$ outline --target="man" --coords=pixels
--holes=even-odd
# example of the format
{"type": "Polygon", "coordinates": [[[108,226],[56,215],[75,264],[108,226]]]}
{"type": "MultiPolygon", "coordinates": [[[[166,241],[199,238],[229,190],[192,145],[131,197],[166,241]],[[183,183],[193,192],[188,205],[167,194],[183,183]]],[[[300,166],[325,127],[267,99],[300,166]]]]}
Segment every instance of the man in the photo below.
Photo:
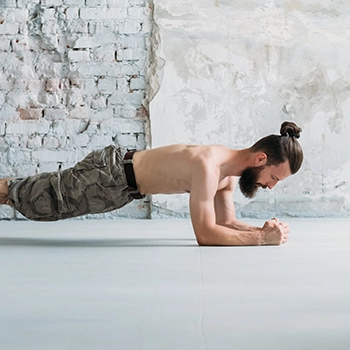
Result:
{"type": "Polygon", "coordinates": [[[252,198],[259,187],[272,189],[278,182],[297,172],[303,162],[303,153],[298,140],[301,130],[297,125],[291,122],[284,122],[281,126],[280,135],[270,135],[261,139],[250,148],[239,150],[233,150],[223,146],[172,145],[149,150],[130,152],[112,145],[102,150],[94,151],[72,168],[57,172],[40,174],[23,179],[0,179],[0,201],[14,208],[30,219],[42,221],[53,221],[86,214],[106,212],[122,207],[136,198],[142,198],[146,194],[159,194],[190,193],[190,213],[195,235],[199,245],[278,245],[287,242],[289,231],[288,225],[276,219],[268,220],[261,229],[237,221],[232,197],[239,177],[239,185],[243,195],[252,198]]]}

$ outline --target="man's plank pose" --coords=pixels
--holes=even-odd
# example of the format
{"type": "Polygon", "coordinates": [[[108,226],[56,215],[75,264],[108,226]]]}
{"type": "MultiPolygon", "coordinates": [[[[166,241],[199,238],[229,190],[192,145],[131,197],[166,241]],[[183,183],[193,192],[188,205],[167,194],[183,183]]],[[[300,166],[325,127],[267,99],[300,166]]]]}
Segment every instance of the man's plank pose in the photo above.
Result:
{"type": "Polygon", "coordinates": [[[284,122],[281,126],[280,135],[270,135],[259,140],[251,148],[235,150],[222,146],[171,145],[154,149],[131,152],[111,145],[101,150],[94,151],[73,167],[59,172],[44,173],[22,179],[0,179],[0,203],[10,205],[29,219],[41,221],[53,221],[88,214],[107,212],[122,207],[136,198],[141,198],[147,194],[159,194],[190,193],[190,213],[195,235],[199,245],[254,245],[279,244],[287,242],[289,231],[288,225],[275,219],[267,221],[262,228],[250,226],[236,220],[233,195],[239,177],[239,186],[243,194],[248,197],[253,197],[259,187],[272,189],[278,182],[297,172],[303,162],[303,153],[298,140],[301,130],[297,125],[291,122],[284,122]]]}

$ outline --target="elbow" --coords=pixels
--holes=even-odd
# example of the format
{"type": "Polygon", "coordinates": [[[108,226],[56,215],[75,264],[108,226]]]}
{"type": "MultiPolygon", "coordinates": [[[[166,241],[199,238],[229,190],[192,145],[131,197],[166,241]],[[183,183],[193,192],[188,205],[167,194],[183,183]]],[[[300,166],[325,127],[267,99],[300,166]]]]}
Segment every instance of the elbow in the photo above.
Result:
{"type": "Polygon", "coordinates": [[[196,237],[197,243],[199,246],[210,246],[214,245],[213,242],[212,237],[210,235],[201,233],[196,233],[196,237]]]}
{"type": "Polygon", "coordinates": [[[200,238],[196,237],[197,243],[199,246],[206,246],[211,245],[207,243],[207,241],[202,238],[200,238]]]}

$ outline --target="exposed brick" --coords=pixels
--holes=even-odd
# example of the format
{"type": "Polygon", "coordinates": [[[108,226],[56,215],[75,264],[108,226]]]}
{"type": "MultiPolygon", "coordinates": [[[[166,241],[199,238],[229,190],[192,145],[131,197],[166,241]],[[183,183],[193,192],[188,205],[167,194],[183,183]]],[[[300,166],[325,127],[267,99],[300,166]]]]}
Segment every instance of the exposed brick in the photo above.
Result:
{"type": "Polygon", "coordinates": [[[99,45],[97,40],[95,40],[95,36],[82,36],[77,39],[74,45],[74,48],[77,49],[88,48],[92,48],[99,45]]]}
{"type": "Polygon", "coordinates": [[[0,110],[0,120],[3,121],[9,121],[17,119],[19,115],[19,112],[12,106],[11,106],[5,102],[0,110]]]}
{"type": "Polygon", "coordinates": [[[137,60],[139,59],[139,55],[137,50],[135,49],[121,49],[117,51],[117,60],[120,61],[132,61],[137,60]]]}
{"type": "Polygon", "coordinates": [[[67,31],[70,33],[78,33],[87,34],[88,32],[88,23],[87,21],[79,20],[73,20],[67,27],[67,31]]]}
{"type": "Polygon", "coordinates": [[[4,136],[5,135],[6,125],[4,122],[0,122],[0,136],[4,136]]]}
{"type": "Polygon", "coordinates": [[[90,112],[91,114],[90,108],[86,107],[77,107],[73,109],[69,112],[69,116],[70,118],[79,119],[89,119],[90,117],[90,112]]]}
{"type": "Polygon", "coordinates": [[[71,50],[69,51],[68,52],[68,58],[71,62],[88,61],[90,60],[90,54],[88,51],[84,50],[71,50]]]}
{"type": "Polygon", "coordinates": [[[41,29],[43,33],[48,34],[53,34],[57,33],[57,26],[55,22],[51,21],[46,21],[48,22],[43,23],[41,29]]]}
{"type": "Polygon", "coordinates": [[[99,122],[105,120],[112,119],[113,117],[113,110],[111,109],[105,109],[101,110],[91,110],[90,116],[90,120],[99,122]]]}
{"type": "Polygon", "coordinates": [[[113,8],[113,11],[108,8],[101,8],[98,7],[94,8],[81,8],[80,13],[80,18],[84,19],[93,20],[103,20],[120,19],[124,19],[126,16],[126,9],[121,7],[113,8]]]}
{"type": "Polygon", "coordinates": [[[13,122],[8,123],[6,130],[6,134],[9,135],[16,135],[41,133],[44,134],[48,133],[50,127],[48,122],[46,121],[34,122],[36,121],[22,121],[20,122],[13,122]]]}
{"type": "Polygon", "coordinates": [[[10,40],[3,38],[1,38],[0,43],[0,51],[10,51],[10,49],[11,51],[10,40]]]}
{"type": "Polygon", "coordinates": [[[83,35],[81,36],[75,41],[74,46],[75,49],[93,48],[104,47],[109,44],[113,44],[114,45],[117,40],[117,34],[112,32],[105,32],[94,35],[83,35]]]}
{"type": "Polygon", "coordinates": [[[84,134],[72,134],[69,138],[70,143],[76,146],[77,147],[87,147],[87,146],[90,142],[90,136],[86,133],[82,133],[84,134]]]}
{"type": "Polygon", "coordinates": [[[62,4],[62,0],[41,0],[41,4],[45,6],[61,6],[62,4]]]}
{"type": "Polygon", "coordinates": [[[2,178],[5,177],[13,177],[15,174],[13,167],[13,164],[10,165],[6,156],[6,160],[7,164],[0,163],[0,173],[2,178]]]}
{"type": "Polygon", "coordinates": [[[43,144],[42,143],[42,137],[38,135],[34,135],[36,136],[30,137],[28,139],[27,144],[27,148],[30,149],[35,149],[42,148],[43,144]]]}
{"type": "Polygon", "coordinates": [[[133,6],[144,6],[146,4],[146,0],[128,0],[129,4],[133,6]]]}
{"type": "Polygon", "coordinates": [[[60,90],[60,79],[56,78],[58,79],[48,79],[46,82],[46,92],[56,92],[60,90]]]}
{"type": "Polygon", "coordinates": [[[143,7],[129,7],[127,11],[129,16],[128,17],[132,19],[137,19],[142,20],[144,14],[144,10],[145,11],[143,7]]]}
{"type": "Polygon", "coordinates": [[[16,7],[16,0],[1,0],[0,3],[0,8],[3,7],[16,7]]]}
{"type": "Polygon", "coordinates": [[[73,162],[76,160],[75,153],[74,151],[54,150],[37,150],[32,152],[32,157],[33,161],[38,162],[40,163],[41,161],[45,162],[49,161],[60,162],[73,162]]]}
{"type": "Polygon", "coordinates": [[[71,64],[71,69],[73,73],[79,76],[87,77],[100,76],[106,76],[109,68],[105,63],[91,62],[76,62],[71,64]]]}
{"type": "MultiPolygon", "coordinates": [[[[114,105],[118,106],[126,104],[138,107],[140,106],[144,98],[144,93],[140,91],[127,92],[127,91],[117,91],[112,94],[112,95],[108,97],[108,104],[113,106],[114,105]]],[[[118,90],[119,90],[119,84],[118,86],[118,90]]]]}
{"type": "Polygon", "coordinates": [[[108,44],[110,45],[105,45],[101,47],[99,47],[93,50],[93,57],[95,61],[97,61],[110,62],[115,61],[116,57],[115,55],[116,55],[115,45],[113,44],[108,44]]]}
{"type": "Polygon", "coordinates": [[[23,151],[15,148],[10,148],[8,151],[8,160],[10,164],[17,163],[26,163],[30,162],[31,158],[31,153],[27,150],[23,151]]]}
{"type": "Polygon", "coordinates": [[[144,131],[144,121],[142,120],[134,120],[132,124],[131,124],[129,120],[121,118],[115,118],[111,120],[105,120],[100,123],[100,129],[102,133],[108,134],[112,134],[117,135],[115,134],[130,133],[143,133],[144,131]]]}
{"type": "Polygon", "coordinates": [[[38,169],[40,173],[45,172],[50,172],[57,171],[59,170],[59,166],[63,163],[59,162],[44,162],[42,160],[38,166],[38,169]]]}
{"type": "Polygon", "coordinates": [[[118,106],[116,109],[115,113],[119,116],[123,118],[125,118],[129,119],[134,118],[137,114],[137,110],[136,108],[132,106],[127,105],[125,106],[118,106]]]}
{"type": "Polygon", "coordinates": [[[63,120],[66,118],[67,114],[67,113],[66,109],[45,109],[44,112],[44,118],[48,120],[63,120]]]}
{"type": "Polygon", "coordinates": [[[72,134],[78,134],[82,132],[87,128],[88,122],[84,120],[74,119],[68,119],[63,123],[53,123],[51,126],[51,130],[49,131],[53,134],[58,135],[63,135],[68,136],[72,134]]]}
{"type": "Polygon", "coordinates": [[[118,144],[122,145],[125,147],[133,149],[144,149],[146,145],[145,143],[145,139],[144,134],[128,133],[122,133],[124,134],[120,134],[116,135],[115,140],[118,144]]]}
{"type": "Polygon", "coordinates": [[[125,133],[124,134],[120,134],[116,135],[116,138],[117,144],[122,145],[125,147],[131,148],[135,148],[137,141],[136,136],[135,134],[125,133]]]}
{"type": "Polygon", "coordinates": [[[0,91],[0,109],[5,102],[5,99],[6,97],[4,93],[5,92],[0,91]]]}
{"type": "Polygon", "coordinates": [[[37,120],[43,117],[43,110],[41,109],[19,109],[20,117],[23,120],[37,120]]]}
{"type": "Polygon", "coordinates": [[[144,78],[132,78],[130,81],[130,89],[133,90],[140,90],[145,89],[146,85],[145,80],[144,78]]]}
{"type": "Polygon", "coordinates": [[[18,34],[19,29],[18,24],[12,23],[8,23],[4,22],[3,24],[0,24],[0,35],[9,34],[18,34]]]}
{"type": "Polygon", "coordinates": [[[92,99],[91,106],[94,109],[103,109],[107,107],[107,102],[106,97],[102,95],[103,96],[97,96],[97,97],[92,99]]]}
{"type": "Polygon", "coordinates": [[[56,15],[56,10],[52,8],[48,8],[50,9],[44,9],[40,14],[40,18],[42,23],[44,23],[48,21],[55,21],[56,15]]]}
{"type": "MultiPolygon", "coordinates": [[[[128,0],[106,0],[106,4],[110,7],[125,7],[129,5],[128,0]]],[[[98,0],[94,0],[96,1],[98,0]]]]}
{"type": "Polygon", "coordinates": [[[147,61],[147,51],[145,27],[149,26],[151,15],[142,0],[0,0],[0,60],[2,68],[0,72],[0,143],[5,149],[0,155],[0,172],[10,176],[25,176],[40,172],[57,170],[59,165],[66,167],[73,165],[93,149],[106,146],[114,140],[126,146],[141,148],[145,147],[144,122],[139,112],[142,101],[145,96],[145,86],[143,78],[147,61]]]}
{"type": "Polygon", "coordinates": [[[85,5],[85,0],[63,0],[63,3],[66,5],[83,6],[85,5]]]}
{"type": "MultiPolygon", "coordinates": [[[[11,8],[6,10],[5,9],[4,17],[8,23],[15,23],[19,24],[28,21],[28,9],[16,8],[11,8]]],[[[17,0],[18,2],[20,1],[18,0],[17,0]]]]}
{"type": "MultiPolygon", "coordinates": [[[[126,7],[127,5],[127,0],[105,0],[105,3],[110,7],[126,7]]],[[[91,6],[89,7],[98,6],[103,6],[104,2],[103,2],[100,0],[86,0],[86,6],[91,6]]]]}
{"type": "Polygon", "coordinates": [[[9,80],[5,79],[0,79],[0,91],[10,91],[13,87],[13,82],[9,80]]]}
{"type": "Polygon", "coordinates": [[[102,78],[98,80],[98,90],[102,92],[107,92],[112,93],[116,90],[117,86],[117,82],[115,78],[102,78]]]}
{"type": "Polygon", "coordinates": [[[139,33],[141,30],[141,25],[140,21],[134,20],[126,20],[128,21],[124,21],[119,27],[119,33],[124,34],[132,34],[139,33]]]}
{"type": "Polygon", "coordinates": [[[95,145],[98,148],[102,148],[107,146],[113,142],[113,138],[112,140],[113,135],[108,135],[98,134],[94,134],[96,135],[92,135],[90,140],[91,144],[95,145]]]}
{"type": "Polygon", "coordinates": [[[13,51],[29,50],[29,46],[28,39],[26,36],[16,36],[16,39],[12,40],[11,43],[13,51]]]}
{"type": "Polygon", "coordinates": [[[43,146],[47,149],[57,149],[61,147],[61,143],[59,139],[59,138],[56,137],[52,135],[45,135],[42,140],[43,144],[43,146]]]}
{"type": "Polygon", "coordinates": [[[77,7],[70,7],[68,8],[67,8],[65,12],[66,16],[66,19],[69,20],[74,20],[78,18],[79,12],[79,8],[77,7]]]}

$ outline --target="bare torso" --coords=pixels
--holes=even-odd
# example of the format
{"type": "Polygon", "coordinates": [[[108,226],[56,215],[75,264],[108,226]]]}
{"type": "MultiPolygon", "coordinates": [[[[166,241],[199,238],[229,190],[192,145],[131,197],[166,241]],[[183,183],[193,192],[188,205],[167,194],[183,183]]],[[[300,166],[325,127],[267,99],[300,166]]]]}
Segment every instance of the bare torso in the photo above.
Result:
{"type": "Polygon", "coordinates": [[[136,178],[141,194],[156,194],[158,193],[167,194],[191,192],[193,173],[198,171],[198,166],[200,162],[204,162],[211,166],[214,175],[213,179],[217,182],[217,190],[223,187],[228,180],[223,168],[224,164],[228,162],[234,151],[224,146],[205,146],[183,145],[174,145],[136,152],[133,159],[136,178]]]}

